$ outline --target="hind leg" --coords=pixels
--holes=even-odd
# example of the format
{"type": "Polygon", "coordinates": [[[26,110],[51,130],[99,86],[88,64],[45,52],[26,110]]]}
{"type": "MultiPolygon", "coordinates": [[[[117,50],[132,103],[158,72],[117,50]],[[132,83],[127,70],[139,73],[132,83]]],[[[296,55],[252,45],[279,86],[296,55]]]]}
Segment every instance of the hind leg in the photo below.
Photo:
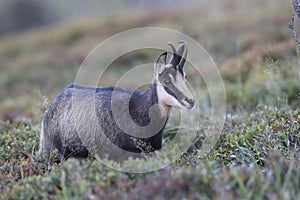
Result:
{"type": "Polygon", "coordinates": [[[50,155],[51,148],[52,148],[50,144],[49,145],[49,141],[46,141],[45,138],[41,132],[41,137],[39,147],[38,155],[43,157],[44,158],[49,159],[50,155]]]}
{"type": "Polygon", "coordinates": [[[53,146],[53,142],[46,134],[44,130],[43,121],[41,125],[40,139],[38,155],[41,156],[46,159],[49,159],[51,150],[52,150],[53,146]]]}

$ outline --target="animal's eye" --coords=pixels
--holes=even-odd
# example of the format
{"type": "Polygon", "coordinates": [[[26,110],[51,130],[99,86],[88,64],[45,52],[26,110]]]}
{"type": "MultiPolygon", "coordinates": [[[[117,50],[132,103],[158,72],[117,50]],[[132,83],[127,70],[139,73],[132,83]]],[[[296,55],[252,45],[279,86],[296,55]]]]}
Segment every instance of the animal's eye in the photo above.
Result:
{"type": "Polygon", "coordinates": [[[165,84],[170,84],[171,82],[171,80],[169,79],[167,79],[165,80],[164,81],[165,84]]]}

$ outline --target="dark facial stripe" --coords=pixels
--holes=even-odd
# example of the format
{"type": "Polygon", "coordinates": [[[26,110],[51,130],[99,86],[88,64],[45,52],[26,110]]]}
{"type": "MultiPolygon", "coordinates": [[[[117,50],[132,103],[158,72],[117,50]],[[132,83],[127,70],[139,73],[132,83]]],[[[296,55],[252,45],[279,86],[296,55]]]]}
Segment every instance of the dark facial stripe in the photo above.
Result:
{"type": "MultiPolygon", "coordinates": [[[[180,102],[185,98],[185,96],[173,83],[167,84],[164,83],[164,80],[169,79],[171,75],[175,80],[176,78],[176,74],[179,72],[172,68],[166,68],[159,76],[159,82],[164,85],[163,86],[166,92],[175,98],[180,102]]],[[[183,77],[183,70],[178,73],[181,73],[183,77]]]]}
{"type": "Polygon", "coordinates": [[[165,85],[164,84],[164,89],[165,89],[167,93],[174,97],[180,102],[185,98],[185,95],[176,87],[172,84],[171,83],[168,87],[165,85]]]}
{"type": "Polygon", "coordinates": [[[164,86],[163,87],[167,93],[171,95],[172,96],[177,99],[176,95],[172,92],[173,91],[168,88],[169,87],[164,86]]]}
{"type": "Polygon", "coordinates": [[[183,68],[182,67],[180,68],[179,66],[179,72],[180,72],[183,77],[184,75],[183,68]]]}

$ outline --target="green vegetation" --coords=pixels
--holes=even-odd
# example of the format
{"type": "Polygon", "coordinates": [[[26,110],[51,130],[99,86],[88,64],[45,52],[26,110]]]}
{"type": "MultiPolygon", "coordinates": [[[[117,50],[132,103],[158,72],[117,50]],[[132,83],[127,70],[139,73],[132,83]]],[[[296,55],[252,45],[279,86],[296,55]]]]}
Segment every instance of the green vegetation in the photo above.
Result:
{"type": "MultiPolygon", "coordinates": [[[[0,124],[0,199],[179,199],[300,199],[300,94],[299,69],[297,65],[297,53],[292,33],[288,28],[291,11],[290,3],[279,0],[269,0],[263,1],[255,0],[250,2],[230,1],[223,3],[166,11],[127,13],[107,19],[82,21],[45,28],[7,37],[0,40],[0,113],[2,120],[0,124]],[[227,98],[227,114],[222,134],[214,148],[209,154],[203,154],[200,149],[205,136],[204,131],[212,122],[201,115],[202,127],[190,148],[178,158],[173,160],[172,155],[165,157],[174,161],[170,166],[158,171],[141,174],[131,174],[110,169],[96,160],[82,160],[70,159],[63,163],[56,163],[53,156],[50,162],[39,160],[33,153],[38,150],[39,134],[41,116],[50,99],[60,90],[73,80],[81,62],[91,49],[100,41],[118,32],[143,25],[162,26],[182,31],[202,43],[216,61],[224,80],[227,98]]],[[[149,58],[143,52],[136,56],[132,54],[128,63],[149,58]]],[[[170,123],[164,138],[165,144],[173,136],[174,128],[170,123]]],[[[147,165],[144,160],[129,160],[126,165],[147,165]]],[[[110,78],[119,77],[117,66],[106,75],[110,78]]],[[[193,82],[193,74],[188,71],[189,79],[193,82]]],[[[122,64],[121,58],[114,65],[122,64]]]]}

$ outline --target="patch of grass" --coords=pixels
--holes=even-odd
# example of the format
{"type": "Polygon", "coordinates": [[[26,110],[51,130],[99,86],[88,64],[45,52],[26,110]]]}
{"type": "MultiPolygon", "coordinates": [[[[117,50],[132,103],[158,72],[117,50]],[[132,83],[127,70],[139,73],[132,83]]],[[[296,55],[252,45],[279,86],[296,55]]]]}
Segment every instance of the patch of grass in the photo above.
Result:
{"type": "MultiPolygon", "coordinates": [[[[1,136],[1,170],[0,174],[2,197],[9,198],[48,198],[52,199],[61,198],[101,198],[120,199],[133,198],[137,196],[150,199],[159,197],[164,199],[173,198],[248,198],[271,198],[275,197],[292,199],[299,197],[300,177],[299,171],[300,153],[300,109],[278,108],[270,106],[259,106],[256,110],[250,113],[245,113],[240,116],[228,114],[223,132],[215,148],[203,158],[196,144],[186,153],[182,154],[172,165],[165,169],[155,172],[143,174],[128,174],[111,169],[96,161],[70,159],[62,164],[49,166],[47,162],[38,161],[32,152],[37,149],[38,132],[33,125],[20,125],[16,127],[3,129],[1,136]]],[[[130,160],[125,164],[129,165],[136,164],[143,165],[144,160],[130,160]]],[[[194,143],[201,142],[204,138],[200,136],[194,143]]]]}

